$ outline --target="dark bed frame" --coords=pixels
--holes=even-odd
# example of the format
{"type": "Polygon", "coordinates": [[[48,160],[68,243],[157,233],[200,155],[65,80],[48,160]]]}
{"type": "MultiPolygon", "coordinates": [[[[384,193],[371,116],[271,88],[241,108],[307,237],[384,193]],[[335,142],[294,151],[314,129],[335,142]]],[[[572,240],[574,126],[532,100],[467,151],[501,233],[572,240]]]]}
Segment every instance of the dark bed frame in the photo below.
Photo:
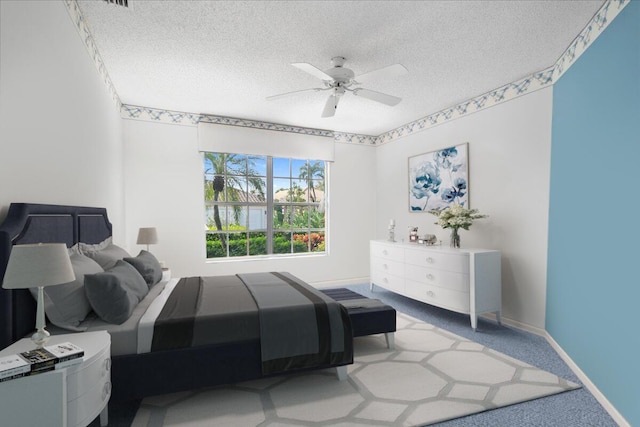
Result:
{"type": "MultiPolygon", "coordinates": [[[[112,356],[112,402],[139,399],[149,396],[188,390],[204,387],[238,382],[262,377],[259,339],[230,344],[206,346],[141,354],[112,356]]],[[[106,209],[86,207],[17,203],[11,203],[5,222],[0,227],[0,284],[3,279],[12,246],[16,244],[41,243],[65,243],[68,248],[79,242],[94,244],[102,242],[112,234],[112,226],[108,219],[106,209]]],[[[35,302],[28,290],[9,290],[0,288],[0,348],[4,348],[34,331],[35,302]]]]}

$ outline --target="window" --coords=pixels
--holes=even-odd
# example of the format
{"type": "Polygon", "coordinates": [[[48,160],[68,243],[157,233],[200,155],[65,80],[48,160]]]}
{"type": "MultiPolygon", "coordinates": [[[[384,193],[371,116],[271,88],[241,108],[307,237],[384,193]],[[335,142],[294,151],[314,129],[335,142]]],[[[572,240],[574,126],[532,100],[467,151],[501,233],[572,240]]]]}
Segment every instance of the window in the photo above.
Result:
{"type": "Polygon", "coordinates": [[[208,259],[285,254],[295,254],[325,251],[326,190],[325,185],[326,165],[324,161],[294,159],[240,154],[204,152],[204,186],[206,218],[206,251],[208,259]]]}

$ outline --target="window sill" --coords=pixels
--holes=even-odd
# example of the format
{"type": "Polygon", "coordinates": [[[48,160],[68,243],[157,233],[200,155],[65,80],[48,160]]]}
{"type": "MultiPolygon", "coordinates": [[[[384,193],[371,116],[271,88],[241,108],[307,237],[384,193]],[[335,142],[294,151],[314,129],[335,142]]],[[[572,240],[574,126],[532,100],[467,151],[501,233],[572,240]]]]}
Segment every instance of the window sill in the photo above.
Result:
{"type": "Polygon", "coordinates": [[[211,264],[231,262],[244,262],[263,261],[300,259],[322,257],[328,256],[328,252],[323,252],[308,253],[294,254],[279,254],[261,255],[238,257],[214,258],[208,258],[205,260],[207,264],[211,263],[211,264]]]}

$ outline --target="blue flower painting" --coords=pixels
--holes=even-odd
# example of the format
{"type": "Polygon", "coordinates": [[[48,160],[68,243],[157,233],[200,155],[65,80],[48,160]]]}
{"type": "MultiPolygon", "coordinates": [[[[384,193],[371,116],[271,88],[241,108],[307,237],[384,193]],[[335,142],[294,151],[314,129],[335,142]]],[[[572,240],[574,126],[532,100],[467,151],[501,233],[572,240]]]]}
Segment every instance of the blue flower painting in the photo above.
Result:
{"type": "Polygon", "coordinates": [[[433,210],[442,210],[455,203],[468,208],[468,143],[458,145],[409,158],[409,206],[411,212],[427,212],[433,210]]]}

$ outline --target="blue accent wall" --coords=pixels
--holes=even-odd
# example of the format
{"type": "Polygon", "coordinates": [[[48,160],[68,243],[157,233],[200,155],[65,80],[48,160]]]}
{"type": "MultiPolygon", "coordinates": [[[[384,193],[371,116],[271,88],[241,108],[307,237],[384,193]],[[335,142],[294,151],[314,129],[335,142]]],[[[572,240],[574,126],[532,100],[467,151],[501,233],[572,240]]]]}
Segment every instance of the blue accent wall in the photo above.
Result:
{"type": "Polygon", "coordinates": [[[632,1],[559,80],[554,86],[553,104],[547,285],[546,330],[631,425],[640,427],[640,1],[632,1]]]}

